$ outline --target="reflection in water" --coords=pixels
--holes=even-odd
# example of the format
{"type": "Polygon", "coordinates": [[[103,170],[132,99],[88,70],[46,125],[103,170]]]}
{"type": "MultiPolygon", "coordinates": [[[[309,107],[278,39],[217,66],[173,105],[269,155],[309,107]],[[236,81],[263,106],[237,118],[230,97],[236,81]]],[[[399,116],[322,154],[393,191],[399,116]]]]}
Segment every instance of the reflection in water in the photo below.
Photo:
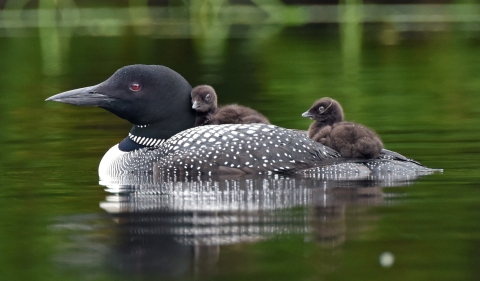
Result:
{"type": "Polygon", "coordinates": [[[141,177],[130,175],[130,180],[136,184],[105,184],[109,193],[105,201],[100,202],[100,207],[109,213],[112,218],[96,217],[71,217],[63,218],[51,228],[57,231],[66,231],[69,242],[64,243],[55,260],[64,268],[80,266],[93,268],[86,275],[106,267],[121,273],[135,276],[174,277],[201,276],[215,274],[222,246],[255,241],[292,234],[303,235],[306,241],[313,241],[328,248],[338,247],[353,233],[360,233],[372,228],[378,218],[368,216],[361,210],[373,205],[383,204],[384,198],[382,186],[409,185],[416,177],[398,177],[393,180],[391,176],[361,177],[355,178],[352,174],[348,180],[342,175],[325,174],[314,177],[302,176],[283,176],[279,175],[265,176],[251,175],[242,177],[206,178],[159,179],[150,174],[145,174],[141,177]]]}

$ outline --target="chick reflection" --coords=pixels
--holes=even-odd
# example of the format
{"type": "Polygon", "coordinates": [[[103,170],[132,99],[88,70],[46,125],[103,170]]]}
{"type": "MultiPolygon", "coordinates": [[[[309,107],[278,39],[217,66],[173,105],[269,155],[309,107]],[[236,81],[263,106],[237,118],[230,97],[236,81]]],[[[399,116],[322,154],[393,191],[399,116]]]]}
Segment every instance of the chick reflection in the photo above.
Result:
{"type": "Polygon", "coordinates": [[[325,190],[329,197],[333,197],[330,204],[325,204],[312,206],[312,216],[311,220],[312,230],[312,234],[317,242],[324,246],[331,247],[335,247],[344,243],[348,234],[352,238],[369,228],[367,226],[374,225],[375,217],[369,216],[362,210],[370,208],[369,206],[382,204],[384,200],[382,189],[378,186],[365,187],[348,187],[325,190]],[[347,226],[347,217],[351,223],[347,226]]]}

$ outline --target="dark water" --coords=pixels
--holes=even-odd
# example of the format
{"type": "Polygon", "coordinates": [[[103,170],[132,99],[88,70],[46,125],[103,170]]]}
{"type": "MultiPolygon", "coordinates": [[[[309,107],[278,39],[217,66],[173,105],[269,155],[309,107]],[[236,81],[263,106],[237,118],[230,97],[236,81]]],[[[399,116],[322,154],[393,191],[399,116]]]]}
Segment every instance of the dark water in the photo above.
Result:
{"type": "Polygon", "coordinates": [[[361,37],[351,36],[337,25],[313,25],[258,30],[254,27],[231,26],[223,37],[172,38],[138,35],[127,29],[119,36],[92,36],[81,33],[59,34],[59,44],[49,48],[42,42],[49,34],[34,31],[0,38],[1,125],[0,192],[0,280],[105,280],[170,279],[191,280],[480,280],[480,177],[478,160],[480,155],[480,40],[476,31],[466,31],[454,23],[438,31],[395,32],[393,41],[383,40],[384,26],[370,26],[358,31],[361,37]],[[149,188],[117,194],[117,187],[98,185],[97,166],[105,151],[124,137],[131,125],[100,109],[75,107],[44,102],[45,98],[61,91],[95,84],[104,80],[119,67],[134,63],[163,64],[181,73],[193,84],[211,84],[217,89],[221,104],[237,102],[262,111],[275,125],[306,130],[310,122],[300,116],[318,97],[329,96],[341,102],[347,118],[374,128],[384,141],[386,148],[397,151],[430,167],[443,168],[444,173],[399,182],[304,179],[285,177],[222,179],[169,184],[175,193],[161,196],[149,188]]]}

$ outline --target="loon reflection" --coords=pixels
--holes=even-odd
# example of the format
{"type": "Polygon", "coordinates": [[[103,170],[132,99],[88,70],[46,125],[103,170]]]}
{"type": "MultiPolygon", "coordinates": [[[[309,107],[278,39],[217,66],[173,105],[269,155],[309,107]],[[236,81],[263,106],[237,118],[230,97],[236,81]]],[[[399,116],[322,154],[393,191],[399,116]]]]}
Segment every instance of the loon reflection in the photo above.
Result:
{"type": "MultiPolygon", "coordinates": [[[[245,243],[257,243],[273,237],[284,239],[300,239],[301,243],[311,243],[319,245],[326,251],[337,249],[348,239],[353,239],[375,227],[376,221],[380,218],[365,211],[372,206],[384,204],[391,196],[384,195],[382,188],[386,186],[403,186],[413,184],[419,175],[398,177],[393,180],[390,176],[374,178],[328,173],[321,177],[316,173],[317,177],[275,175],[231,177],[166,179],[162,175],[143,174],[143,178],[137,175],[131,185],[108,183],[106,190],[110,193],[99,206],[109,214],[109,218],[63,218],[52,229],[63,231],[77,244],[77,251],[72,254],[72,242],[67,242],[64,251],[58,254],[56,261],[61,264],[77,265],[86,263],[100,271],[110,268],[117,272],[138,277],[179,277],[215,275],[222,267],[220,260],[230,252],[223,253],[223,247],[245,243]]],[[[95,274],[94,270],[84,274],[95,274]]]]}
{"type": "MultiPolygon", "coordinates": [[[[127,219],[135,227],[129,232],[144,235],[170,235],[178,243],[190,245],[222,245],[256,241],[280,234],[308,234],[314,231],[318,241],[322,242],[323,233],[336,233],[339,237],[328,234],[325,240],[334,244],[338,244],[337,238],[343,241],[343,231],[326,230],[315,221],[320,217],[322,222],[327,222],[332,218],[336,221],[342,216],[347,205],[351,203],[369,205],[383,203],[382,181],[368,180],[353,181],[333,179],[329,180],[275,175],[271,176],[260,176],[256,175],[237,179],[232,178],[201,180],[184,179],[184,181],[164,182],[162,188],[150,186],[115,186],[106,190],[116,193],[108,196],[105,201],[100,203],[100,207],[117,218],[127,219]],[[318,231],[312,229],[313,224],[318,231]]],[[[411,184],[410,178],[402,182],[390,182],[390,186],[411,184]]]]}

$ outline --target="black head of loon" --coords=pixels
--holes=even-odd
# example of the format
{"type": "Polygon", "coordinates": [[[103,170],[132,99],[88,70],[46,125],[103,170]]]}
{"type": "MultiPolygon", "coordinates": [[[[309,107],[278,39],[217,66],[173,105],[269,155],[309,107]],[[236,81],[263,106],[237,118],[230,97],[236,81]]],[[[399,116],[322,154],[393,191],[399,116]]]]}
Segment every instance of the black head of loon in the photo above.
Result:
{"type": "Polygon", "coordinates": [[[128,121],[134,125],[128,137],[120,143],[120,150],[128,151],[147,146],[153,146],[186,129],[193,127],[195,119],[195,111],[191,109],[190,98],[191,86],[181,75],[167,67],[155,65],[129,65],[121,68],[105,81],[97,85],[68,91],[52,96],[48,100],[83,106],[96,106],[107,110],[128,121]]]}
{"type": "Polygon", "coordinates": [[[365,158],[370,159],[377,158],[380,154],[383,148],[383,144],[378,135],[372,130],[362,125],[351,122],[343,122],[344,117],[342,108],[339,102],[327,97],[318,100],[313,104],[309,110],[302,114],[303,117],[308,117],[316,121],[309,126],[308,135],[310,138],[336,150],[345,158],[365,158]]]}

